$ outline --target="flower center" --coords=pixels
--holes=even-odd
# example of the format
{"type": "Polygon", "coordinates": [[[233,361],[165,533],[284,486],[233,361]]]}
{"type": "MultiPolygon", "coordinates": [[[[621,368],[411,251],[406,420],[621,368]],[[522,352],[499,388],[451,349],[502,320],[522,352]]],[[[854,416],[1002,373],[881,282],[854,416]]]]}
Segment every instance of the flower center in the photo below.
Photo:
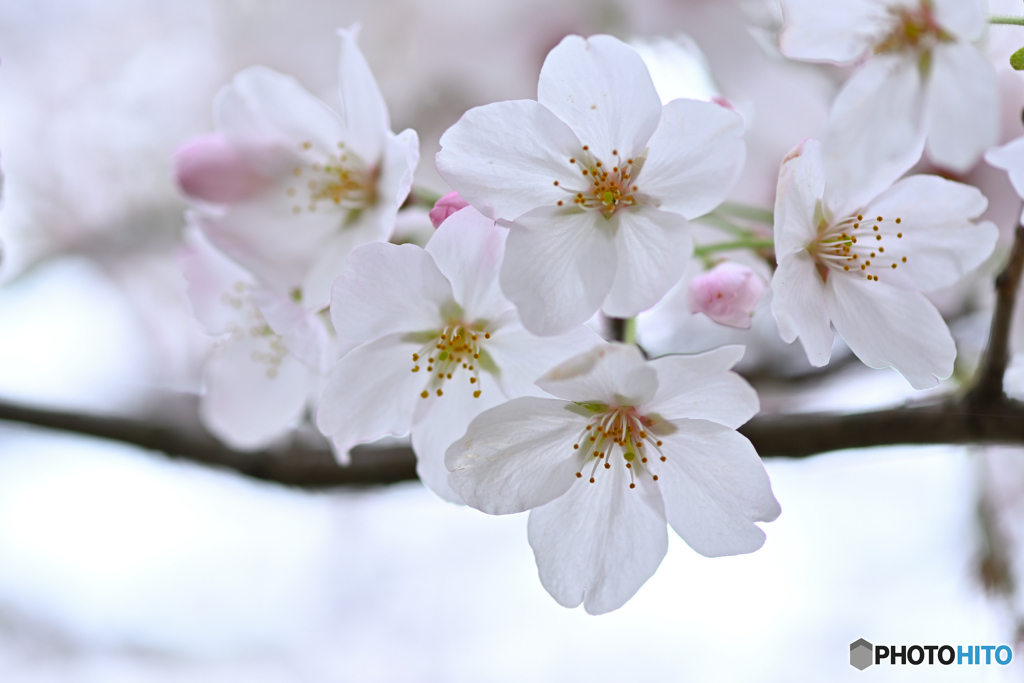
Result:
{"type": "MultiPolygon", "coordinates": [[[[611,151],[616,160],[610,166],[592,154],[587,146],[583,146],[580,156],[570,158],[569,162],[577,167],[580,173],[579,177],[564,183],[558,180],[553,183],[571,195],[571,203],[582,208],[600,211],[608,219],[621,208],[638,205],[637,194],[639,187],[634,183],[644,163],[646,152],[638,158],[622,159],[617,150],[611,151]]],[[[567,203],[563,200],[559,200],[556,205],[563,206],[567,203]]]]}
{"type": "Polygon", "coordinates": [[[253,350],[250,359],[255,363],[264,365],[266,377],[272,380],[277,377],[281,364],[289,352],[283,341],[282,337],[274,332],[258,309],[249,300],[249,287],[245,282],[237,281],[230,290],[223,293],[220,298],[222,304],[234,310],[243,312],[246,319],[241,325],[235,321],[228,322],[227,328],[232,337],[237,339],[246,337],[266,343],[265,350],[253,350]]]}
{"type": "Polygon", "coordinates": [[[917,7],[891,6],[887,8],[887,31],[874,48],[875,54],[901,52],[929,53],[939,42],[949,42],[954,39],[935,21],[932,3],[928,0],[923,0],[917,7]]]}
{"type": "Polygon", "coordinates": [[[864,276],[870,281],[879,281],[879,275],[897,269],[899,265],[907,262],[907,257],[899,250],[898,241],[903,235],[901,229],[902,219],[898,217],[890,220],[881,216],[865,219],[862,213],[829,225],[823,218],[816,240],[807,247],[808,252],[814,257],[820,277],[826,282],[830,272],[839,272],[850,275],[864,276]]]}
{"type": "Polygon", "coordinates": [[[632,406],[614,407],[589,403],[580,405],[594,414],[573,445],[580,462],[580,469],[576,474],[576,478],[584,478],[583,471],[590,467],[589,483],[595,483],[597,474],[601,469],[610,470],[614,462],[624,464],[630,475],[630,489],[635,488],[635,476],[647,475],[656,482],[659,476],[652,471],[656,461],[665,462],[668,457],[661,451],[662,441],[656,438],[655,432],[663,432],[669,425],[655,417],[640,415],[632,406]]]}
{"type": "Polygon", "coordinates": [[[417,352],[412,354],[413,367],[411,371],[415,373],[422,371],[421,365],[426,357],[426,371],[429,376],[426,387],[419,396],[427,399],[432,391],[437,397],[444,396],[442,386],[462,369],[468,374],[469,384],[477,387],[473,392],[474,398],[479,398],[481,394],[479,382],[481,368],[487,370],[493,367],[493,362],[482,346],[482,342],[491,338],[491,333],[484,331],[485,323],[467,324],[457,319],[448,322],[440,333],[429,333],[429,341],[417,352]]]}
{"type": "MultiPolygon", "coordinates": [[[[304,211],[315,212],[322,203],[348,211],[351,216],[373,205],[376,200],[376,186],[379,169],[369,167],[354,153],[346,151],[343,142],[337,142],[338,151],[327,155],[326,162],[319,153],[304,166],[296,166],[292,172],[298,182],[305,179],[304,186],[286,188],[286,194],[294,199],[304,195],[308,197],[305,208],[299,203],[293,205],[292,212],[298,214],[304,211]]],[[[311,142],[305,142],[300,145],[300,151],[307,157],[313,156],[311,142]]]]}

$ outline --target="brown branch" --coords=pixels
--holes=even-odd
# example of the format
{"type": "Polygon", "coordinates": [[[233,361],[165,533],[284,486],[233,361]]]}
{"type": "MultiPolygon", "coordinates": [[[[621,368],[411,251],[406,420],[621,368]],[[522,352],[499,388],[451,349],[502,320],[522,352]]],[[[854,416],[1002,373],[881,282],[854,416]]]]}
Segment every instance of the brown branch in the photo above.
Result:
{"type": "MultiPolygon", "coordinates": [[[[1005,398],[1001,384],[1009,356],[1008,341],[1015,296],[1024,268],[1024,227],[1018,227],[1008,263],[996,280],[997,300],[988,344],[973,388],[959,400],[852,414],[818,414],[759,415],[739,429],[763,456],[804,457],[840,449],[913,444],[1024,444],[1024,403],[1005,398]]],[[[123,417],[108,417],[38,409],[0,402],[0,420],[113,440],[164,453],[171,457],[229,469],[253,478],[311,489],[364,484],[383,484],[416,479],[414,453],[407,447],[356,447],[351,464],[340,467],[322,438],[313,443],[296,439],[289,445],[277,450],[241,452],[224,445],[195,424],[158,423],[123,417]]],[[[625,320],[610,319],[612,338],[627,339],[629,326],[625,320]]]]}
{"type": "Polygon", "coordinates": [[[826,414],[820,413],[758,416],[739,429],[753,444],[761,456],[805,457],[834,450],[890,445],[933,444],[1024,444],[1024,402],[1006,400],[993,405],[986,411],[976,410],[959,401],[850,414],[826,414]]]}
{"type": "Polygon", "coordinates": [[[340,466],[321,437],[318,444],[296,441],[278,451],[241,452],[226,446],[200,428],[192,425],[159,424],[131,418],[90,415],[31,408],[0,401],[0,420],[30,425],[117,441],[164,453],[170,457],[233,470],[253,478],[307,488],[320,488],[346,485],[383,484],[416,479],[414,455],[408,447],[381,448],[361,447],[354,449],[349,466],[340,466]]]}
{"type": "MultiPolygon", "coordinates": [[[[295,442],[279,451],[240,452],[229,448],[201,430],[156,424],[130,418],[95,416],[28,408],[0,402],[0,420],[110,439],[161,452],[178,459],[229,469],[253,478],[312,489],[365,484],[387,484],[416,478],[414,453],[407,447],[358,447],[353,453],[351,465],[339,466],[325,443],[295,442]]],[[[959,402],[899,408],[850,415],[821,414],[761,415],[740,428],[762,456],[805,457],[832,450],[899,444],[1024,444],[1024,402],[1004,401],[984,412],[972,411],[959,402]]]]}
{"type": "Polygon", "coordinates": [[[1024,226],[1017,226],[1013,244],[1008,262],[996,279],[996,304],[991,323],[988,344],[977,373],[974,385],[965,398],[966,404],[979,408],[1004,401],[1003,379],[1009,360],[1009,339],[1016,295],[1024,268],[1024,226]]]}

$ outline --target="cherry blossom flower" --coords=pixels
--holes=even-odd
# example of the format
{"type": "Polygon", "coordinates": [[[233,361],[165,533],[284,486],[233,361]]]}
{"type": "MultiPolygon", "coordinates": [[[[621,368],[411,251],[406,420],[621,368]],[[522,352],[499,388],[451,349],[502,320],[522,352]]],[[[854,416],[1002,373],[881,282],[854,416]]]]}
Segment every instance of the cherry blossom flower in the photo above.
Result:
{"type": "Polygon", "coordinates": [[[703,313],[719,324],[745,329],[750,329],[750,320],[765,288],[765,282],[748,267],[734,262],[727,261],[719,264],[710,271],[697,276],[689,284],[689,306],[692,313],[703,313]]]}
{"type": "Polygon", "coordinates": [[[177,173],[182,189],[198,200],[220,202],[200,209],[194,219],[217,247],[274,289],[297,291],[303,299],[323,307],[329,303],[330,286],[351,249],[370,241],[387,239],[393,230],[396,213],[408,194],[419,155],[416,132],[391,133],[387,107],[366,62],[355,43],[355,31],[341,30],[340,92],[343,112],[339,116],[301,87],[296,80],[260,66],[244,70],[220,92],[214,105],[218,135],[198,141],[179,152],[177,173]]]}
{"type": "Polygon", "coordinates": [[[605,344],[563,363],[538,380],[538,386],[558,398],[521,397],[480,414],[446,453],[450,484],[470,505],[490,514],[510,514],[532,509],[527,530],[543,586],[560,604],[572,608],[583,602],[587,613],[598,614],[619,608],[653,575],[667,551],[666,521],[696,552],[711,557],[753,552],[762,546],[766,537],[755,521],[772,521],[781,513],[762,463],[749,441],[734,430],[758,411],[757,393],[741,378],[728,370],[742,357],[743,347],[727,347],[695,356],[668,356],[647,362],[635,346],[605,344]]]}
{"type": "Polygon", "coordinates": [[[525,331],[511,302],[502,295],[497,280],[507,232],[469,206],[450,216],[436,231],[425,248],[372,242],[354,251],[332,291],[331,317],[344,355],[331,372],[317,412],[317,425],[342,454],[353,446],[386,436],[410,433],[420,479],[445,500],[460,502],[460,498],[448,488],[444,450],[462,434],[475,415],[512,397],[540,393],[532,382],[562,360],[593,345],[600,337],[580,324],[559,336],[542,338],[525,331]]]}
{"type": "Polygon", "coordinates": [[[775,213],[775,241],[778,266],[772,281],[774,295],[772,307],[783,339],[789,343],[799,336],[811,365],[822,366],[828,362],[833,342],[829,321],[863,363],[875,368],[894,367],[917,389],[929,388],[952,373],[956,350],[945,321],[922,293],[951,285],[991,255],[999,233],[991,222],[972,223],[987,207],[987,200],[976,188],[934,176],[921,175],[904,178],[874,197],[832,185],[826,174],[819,144],[811,139],[789,154],[780,172],[775,213]]]}
{"type": "Polygon", "coordinates": [[[974,43],[982,37],[986,23],[985,9],[981,0],[849,0],[827,3],[816,0],[782,0],[785,24],[780,49],[790,58],[846,64],[867,60],[838,95],[823,142],[828,160],[834,157],[848,178],[840,178],[835,171],[829,177],[857,184],[883,169],[896,169],[897,176],[915,164],[925,146],[932,162],[956,172],[966,172],[987,148],[996,143],[998,131],[998,95],[995,70],[974,43]]]}
{"type": "Polygon", "coordinates": [[[588,320],[598,309],[613,317],[631,317],[655,304],[681,277],[692,248],[687,221],[710,211],[722,201],[741,171],[744,162],[743,121],[737,113],[712,103],[676,99],[663,107],[643,61],[633,49],[609,35],[587,38],[568,36],[547,56],[540,74],[537,99],[496,103],[472,109],[442,136],[436,163],[439,172],[472,206],[510,228],[506,257],[501,272],[501,289],[516,304],[525,326],[538,334],[551,335],[588,320]]]}
{"type": "Polygon", "coordinates": [[[429,212],[430,219],[435,229],[439,227],[448,216],[469,205],[458,193],[453,191],[440,198],[429,212]]]}
{"type": "Polygon", "coordinates": [[[203,372],[205,389],[200,402],[200,417],[210,432],[233,447],[246,450],[264,447],[296,426],[319,387],[321,371],[329,357],[329,334],[322,319],[287,296],[261,285],[252,275],[219,252],[193,226],[186,234],[187,250],[183,259],[183,268],[194,313],[208,334],[222,338],[203,372]]]}

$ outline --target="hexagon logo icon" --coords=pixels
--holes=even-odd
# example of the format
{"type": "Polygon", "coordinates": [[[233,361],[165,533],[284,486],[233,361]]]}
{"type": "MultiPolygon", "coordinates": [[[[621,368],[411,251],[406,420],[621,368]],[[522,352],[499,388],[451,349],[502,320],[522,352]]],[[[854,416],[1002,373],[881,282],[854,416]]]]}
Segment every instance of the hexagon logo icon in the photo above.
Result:
{"type": "Polygon", "coordinates": [[[850,648],[850,665],[862,671],[873,664],[873,645],[862,638],[851,643],[850,648]]]}

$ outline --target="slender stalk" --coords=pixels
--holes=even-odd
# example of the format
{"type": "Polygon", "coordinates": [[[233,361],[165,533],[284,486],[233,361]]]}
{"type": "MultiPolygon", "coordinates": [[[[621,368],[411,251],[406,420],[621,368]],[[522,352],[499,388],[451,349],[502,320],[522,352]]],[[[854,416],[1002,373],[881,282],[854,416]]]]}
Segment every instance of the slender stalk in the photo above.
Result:
{"type": "Polygon", "coordinates": [[[713,212],[694,220],[706,224],[724,231],[739,238],[747,237],[751,234],[750,230],[741,226],[737,225],[722,215],[713,212]]]}
{"type": "Polygon", "coordinates": [[[1024,26],[1024,16],[1017,16],[995,15],[989,17],[989,23],[999,25],[1019,25],[1024,26]]]}
{"type": "Polygon", "coordinates": [[[610,340],[631,344],[635,344],[636,324],[635,318],[620,318],[608,317],[609,331],[610,340]]]}
{"type": "Polygon", "coordinates": [[[717,207],[713,213],[717,213],[732,216],[762,223],[770,226],[774,224],[774,216],[772,211],[765,209],[748,205],[730,202],[725,202],[717,207]]]}
{"type": "Polygon", "coordinates": [[[624,337],[623,341],[627,344],[636,344],[636,318],[630,318],[626,320],[624,337]]]}
{"type": "Polygon", "coordinates": [[[694,249],[695,255],[702,257],[715,252],[739,249],[769,249],[774,247],[774,240],[763,238],[746,238],[728,242],[718,243],[700,246],[694,249]]]}
{"type": "Polygon", "coordinates": [[[412,189],[403,205],[403,207],[417,206],[429,209],[432,208],[442,196],[423,188],[417,187],[412,189]]]}

